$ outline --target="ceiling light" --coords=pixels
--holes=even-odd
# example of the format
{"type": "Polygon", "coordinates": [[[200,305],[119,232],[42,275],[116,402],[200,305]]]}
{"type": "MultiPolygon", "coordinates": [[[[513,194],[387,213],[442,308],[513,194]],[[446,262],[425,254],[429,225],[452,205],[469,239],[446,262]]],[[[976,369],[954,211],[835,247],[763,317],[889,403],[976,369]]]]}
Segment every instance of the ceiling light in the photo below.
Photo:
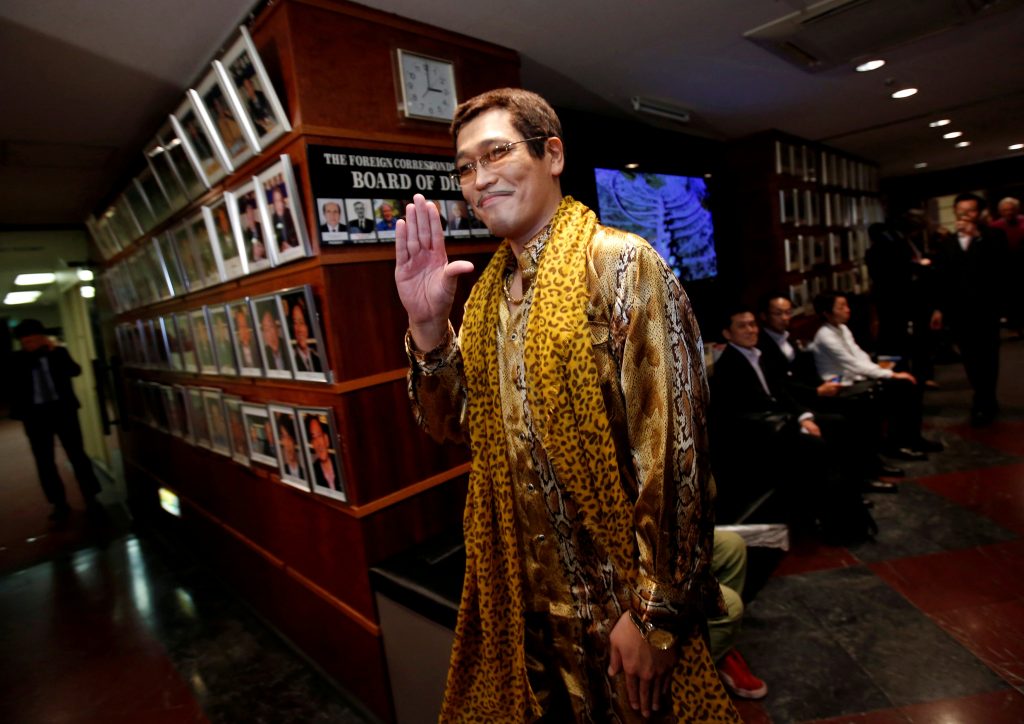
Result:
{"type": "Polygon", "coordinates": [[[971,145],[971,141],[962,141],[955,144],[956,149],[957,148],[965,148],[971,145]]]}
{"type": "Polygon", "coordinates": [[[631,162],[633,163],[628,163],[624,165],[625,169],[630,170],[636,169],[639,167],[639,163],[631,162]]]}
{"type": "Polygon", "coordinates": [[[885,65],[886,61],[879,59],[871,60],[856,66],[855,70],[859,72],[869,72],[880,68],[885,65]]]}
{"type": "Polygon", "coordinates": [[[963,133],[959,131],[954,131],[943,134],[943,138],[948,140],[949,139],[954,139],[959,137],[963,135],[963,133]]]}
{"type": "Polygon", "coordinates": [[[712,178],[712,174],[710,173],[705,173],[704,176],[704,178],[708,179],[712,178]]]}
{"type": "Polygon", "coordinates": [[[80,281],[88,282],[94,280],[94,274],[91,270],[87,269],[79,269],[77,272],[77,276],[80,281]]]}
{"type": "Polygon", "coordinates": [[[909,97],[915,95],[919,90],[915,88],[905,88],[892,93],[891,97],[895,99],[900,99],[909,97]]]}
{"type": "Polygon", "coordinates": [[[914,164],[914,168],[918,169],[925,168],[928,166],[928,162],[920,162],[914,164]]]}
{"type": "Polygon", "coordinates": [[[1015,150],[1013,151],[1024,149],[1024,143],[1015,143],[1008,146],[1008,150],[1015,150]]]}
{"type": "Polygon", "coordinates": [[[35,302],[43,292],[37,290],[35,291],[30,291],[8,292],[4,300],[5,304],[9,305],[26,304],[35,302]]]}
{"type": "Polygon", "coordinates": [[[20,274],[14,279],[14,284],[18,286],[26,286],[48,284],[53,283],[56,279],[55,273],[26,273],[20,274]]]}
{"type": "Polygon", "coordinates": [[[84,285],[80,287],[80,293],[83,298],[94,298],[96,293],[95,287],[90,285],[84,285]]]}
{"type": "Polygon", "coordinates": [[[940,127],[948,125],[951,123],[951,119],[941,119],[929,123],[929,127],[935,128],[936,127],[940,127]]]}

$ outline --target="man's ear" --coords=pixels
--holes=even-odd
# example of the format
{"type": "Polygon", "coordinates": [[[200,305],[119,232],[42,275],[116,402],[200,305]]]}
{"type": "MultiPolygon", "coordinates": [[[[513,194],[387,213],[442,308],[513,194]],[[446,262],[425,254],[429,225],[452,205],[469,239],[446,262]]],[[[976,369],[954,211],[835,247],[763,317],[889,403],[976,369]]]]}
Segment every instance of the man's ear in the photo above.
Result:
{"type": "Polygon", "coordinates": [[[564,146],[562,140],[557,137],[550,137],[545,142],[545,149],[549,160],[552,176],[560,176],[564,168],[564,146]]]}
{"type": "Polygon", "coordinates": [[[721,329],[722,338],[727,342],[732,342],[732,334],[729,328],[728,327],[721,329]]]}

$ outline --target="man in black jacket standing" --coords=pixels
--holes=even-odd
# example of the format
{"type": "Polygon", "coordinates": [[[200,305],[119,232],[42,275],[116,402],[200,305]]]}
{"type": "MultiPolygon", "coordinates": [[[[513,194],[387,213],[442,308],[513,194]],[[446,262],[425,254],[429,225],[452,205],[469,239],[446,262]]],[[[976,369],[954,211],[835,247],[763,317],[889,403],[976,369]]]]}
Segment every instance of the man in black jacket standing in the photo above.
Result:
{"type": "Polygon", "coordinates": [[[22,420],[28,436],[42,486],[47,499],[54,507],[51,518],[58,522],[66,521],[70,513],[63,484],[54,460],[54,437],[59,438],[72,465],[88,510],[96,511],[101,508],[96,499],[100,486],[84,448],[77,412],[80,404],[72,388],[71,379],[81,373],[81,368],[71,357],[65,348],[54,345],[46,334],[42,323],[34,319],[26,319],[15,327],[14,336],[20,341],[22,349],[13,355],[11,382],[12,388],[11,418],[22,420]]]}
{"type": "Polygon", "coordinates": [[[998,409],[996,394],[999,362],[1000,318],[1004,310],[1005,278],[1008,261],[1007,239],[1003,232],[989,227],[979,218],[985,205],[984,200],[973,194],[961,194],[955,198],[956,231],[940,240],[935,266],[938,279],[936,307],[931,320],[932,328],[938,330],[944,325],[950,329],[959,349],[968,379],[974,391],[970,422],[977,426],[990,424],[998,409]]]}

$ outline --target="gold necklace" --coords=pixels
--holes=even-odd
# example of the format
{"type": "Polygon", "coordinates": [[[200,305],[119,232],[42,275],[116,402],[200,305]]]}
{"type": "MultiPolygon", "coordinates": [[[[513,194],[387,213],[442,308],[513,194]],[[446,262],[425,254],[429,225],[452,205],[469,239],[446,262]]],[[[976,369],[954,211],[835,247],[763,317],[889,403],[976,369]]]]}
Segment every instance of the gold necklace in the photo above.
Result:
{"type": "Polygon", "coordinates": [[[509,305],[514,306],[522,304],[525,299],[525,292],[523,292],[523,296],[515,299],[511,294],[511,285],[514,275],[514,271],[506,275],[503,286],[504,295],[509,305]]]}

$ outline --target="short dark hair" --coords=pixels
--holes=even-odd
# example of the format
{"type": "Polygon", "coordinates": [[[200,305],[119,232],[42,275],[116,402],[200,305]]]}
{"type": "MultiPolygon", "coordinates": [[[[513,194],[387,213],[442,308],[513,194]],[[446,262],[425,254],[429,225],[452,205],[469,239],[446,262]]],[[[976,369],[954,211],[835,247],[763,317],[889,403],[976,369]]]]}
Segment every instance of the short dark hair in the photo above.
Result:
{"type": "Polygon", "coordinates": [[[719,332],[730,329],[734,317],[742,314],[749,313],[755,315],[750,306],[742,303],[735,303],[726,306],[723,310],[719,318],[719,332]]]}
{"type": "Polygon", "coordinates": [[[544,157],[546,151],[545,140],[550,137],[561,137],[562,131],[561,124],[556,113],[547,101],[538,94],[519,88],[499,88],[478,95],[464,102],[457,107],[450,127],[450,131],[453,141],[457,141],[458,135],[465,125],[486,111],[497,108],[506,110],[512,115],[511,124],[525,139],[539,136],[543,138],[527,143],[530,154],[539,159],[544,157]]]}
{"type": "Polygon", "coordinates": [[[47,334],[44,326],[39,320],[30,318],[22,321],[13,329],[13,336],[17,339],[22,339],[25,337],[43,334],[47,334]]]}
{"type": "Polygon", "coordinates": [[[827,291],[817,295],[813,301],[814,311],[823,318],[826,313],[831,313],[838,298],[848,298],[845,293],[834,291],[827,291]]]}
{"type": "Polygon", "coordinates": [[[975,201],[979,212],[986,208],[986,201],[979,195],[972,193],[961,193],[955,197],[953,205],[954,207],[958,204],[965,201],[975,201]]]}
{"type": "Polygon", "coordinates": [[[786,300],[793,304],[789,294],[781,290],[772,290],[762,295],[758,298],[756,310],[758,314],[766,314],[769,312],[770,304],[773,300],[781,298],[786,300]]]}

